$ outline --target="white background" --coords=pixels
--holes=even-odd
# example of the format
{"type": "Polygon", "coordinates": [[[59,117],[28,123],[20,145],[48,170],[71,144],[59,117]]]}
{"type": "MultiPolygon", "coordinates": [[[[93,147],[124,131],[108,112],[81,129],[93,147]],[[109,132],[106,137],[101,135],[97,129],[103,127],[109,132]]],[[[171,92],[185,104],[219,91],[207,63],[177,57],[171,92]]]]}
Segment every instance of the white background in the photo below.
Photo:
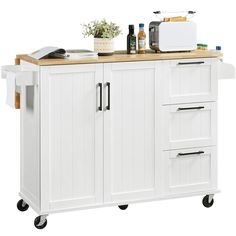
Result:
{"type": "MultiPolygon", "coordinates": [[[[0,185],[0,235],[84,235],[177,235],[235,235],[236,231],[235,224],[236,200],[236,137],[236,80],[219,81],[218,125],[219,187],[222,192],[215,196],[215,205],[209,209],[204,208],[201,203],[202,197],[197,197],[162,201],[130,205],[126,211],[122,211],[115,207],[103,208],[49,215],[48,220],[48,225],[44,230],[40,231],[33,227],[33,223],[36,213],[31,209],[23,213],[16,210],[16,204],[18,200],[19,182],[19,146],[20,142],[19,125],[19,111],[11,109],[5,105],[5,81],[1,80],[0,85],[0,185]]],[[[207,43],[211,49],[221,44],[224,54],[224,60],[235,64],[235,9],[233,0],[218,1],[188,0],[169,1],[165,0],[160,1],[154,0],[139,1],[131,0],[124,1],[120,0],[115,1],[109,0],[68,0],[64,1],[56,0],[0,0],[0,65],[13,64],[16,53],[29,53],[41,47],[49,45],[67,48],[86,48],[93,49],[93,38],[85,39],[81,33],[81,24],[91,20],[104,18],[114,21],[122,27],[123,34],[116,39],[116,49],[125,49],[128,24],[135,24],[137,33],[138,23],[143,22],[147,33],[149,21],[156,20],[152,12],[156,10],[197,10],[197,15],[193,18],[198,27],[198,42],[207,43]]]]}

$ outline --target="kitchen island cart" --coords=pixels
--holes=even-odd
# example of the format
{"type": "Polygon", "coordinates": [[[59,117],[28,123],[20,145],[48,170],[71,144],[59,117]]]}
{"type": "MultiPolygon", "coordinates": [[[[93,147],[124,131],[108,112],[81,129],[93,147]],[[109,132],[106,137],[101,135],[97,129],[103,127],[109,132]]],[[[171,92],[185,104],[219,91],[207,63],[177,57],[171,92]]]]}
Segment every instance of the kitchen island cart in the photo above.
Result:
{"type": "Polygon", "coordinates": [[[203,206],[208,207],[213,205],[213,195],[218,192],[217,183],[217,101],[218,79],[234,77],[234,69],[232,65],[222,62],[222,54],[218,52],[202,51],[182,53],[149,53],[142,55],[129,55],[118,53],[112,56],[89,60],[48,59],[36,60],[26,55],[17,56],[15,65],[2,67],[2,77],[7,79],[7,102],[11,107],[20,108],[21,150],[20,200],[17,205],[19,211],[26,211],[30,205],[39,215],[35,220],[35,227],[44,228],[47,223],[47,215],[52,213],[71,210],[105,206],[117,206],[124,211],[131,203],[198,195],[203,195],[203,206]]]}

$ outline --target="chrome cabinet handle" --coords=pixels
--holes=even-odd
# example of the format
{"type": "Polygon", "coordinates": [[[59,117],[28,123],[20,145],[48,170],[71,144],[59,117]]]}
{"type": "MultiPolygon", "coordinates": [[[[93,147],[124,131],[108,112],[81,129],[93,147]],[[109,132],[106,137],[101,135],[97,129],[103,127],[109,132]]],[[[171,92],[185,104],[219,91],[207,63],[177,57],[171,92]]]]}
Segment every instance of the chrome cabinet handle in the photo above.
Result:
{"type": "Polygon", "coordinates": [[[184,156],[193,155],[197,155],[204,154],[204,151],[197,151],[199,152],[194,152],[182,153],[178,153],[177,156],[184,156]]]}
{"type": "Polygon", "coordinates": [[[100,103],[98,109],[100,111],[102,111],[102,83],[98,83],[98,87],[100,88],[100,103]]]}
{"type": "Polygon", "coordinates": [[[195,62],[180,62],[176,65],[196,65],[203,64],[206,62],[202,61],[197,61],[195,62]]]}
{"type": "Polygon", "coordinates": [[[106,110],[110,110],[110,82],[107,82],[106,85],[108,88],[108,103],[106,107],[106,110]]]}
{"type": "Polygon", "coordinates": [[[206,108],[203,106],[198,106],[196,107],[180,107],[177,109],[178,111],[189,110],[198,110],[206,108]]]}

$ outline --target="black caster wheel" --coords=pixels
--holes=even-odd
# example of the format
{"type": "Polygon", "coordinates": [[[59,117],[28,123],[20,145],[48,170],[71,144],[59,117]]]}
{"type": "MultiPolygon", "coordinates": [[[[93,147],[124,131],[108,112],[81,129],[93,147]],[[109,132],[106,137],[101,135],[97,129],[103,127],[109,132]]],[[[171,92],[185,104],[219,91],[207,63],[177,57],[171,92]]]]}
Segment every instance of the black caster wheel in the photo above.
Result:
{"type": "Polygon", "coordinates": [[[210,208],[214,203],[214,199],[213,198],[209,204],[209,195],[207,195],[203,198],[202,203],[206,208],[210,208]]]}
{"type": "Polygon", "coordinates": [[[128,207],[128,205],[119,205],[118,207],[122,210],[126,210],[128,207]]]}
{"type": "Polygon", "coordinates": [[[29,207],[29,206],[26,202],[25,203],[23,199],[22,199],[18,201],[17,206],[18,210],[24,212],[22,211],[26,211],[29,207]]]}
{"type": "Polygon", "coordinates": [[[42,229],[46,227],[47,223],[47,219],[46,218],[42,219],[42,223],[41,221],[41,217],[43,216],[39,216],[35,218],[34,222],[34,226],[38,229],[42,229]]]}

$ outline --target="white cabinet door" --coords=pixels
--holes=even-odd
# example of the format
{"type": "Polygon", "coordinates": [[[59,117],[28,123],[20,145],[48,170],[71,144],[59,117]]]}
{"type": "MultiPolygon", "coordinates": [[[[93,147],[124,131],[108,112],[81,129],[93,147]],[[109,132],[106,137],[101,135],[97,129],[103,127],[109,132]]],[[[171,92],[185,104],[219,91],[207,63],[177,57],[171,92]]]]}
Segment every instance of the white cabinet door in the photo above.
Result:
{"type": "Polygon", "coordinates": [[[157,185],[155,169],[155,91],[156,62],[138,62],[122,63],[104,64],[104,83],[105,87],[104,100],[104,202],[126,203],[130,200],[139,200],[153,198],[157,189],[157,185]],[[110,94],[110,102],[108,98],[110,94]]]}
{"type": "Polygon", "coordinates": [[[166,195],[176,194],[183,193],[192,193],[192,192],[216,189],[217,183],[217,178],[216,173],[217,167],[216,146],[210,147],[201,147],[197,148],[166,151],[162,152],[163,171],[164,191],[166,195]]]}
{"type": "Polygon", "coordinates": [[[217,95],[217,59],[203,58],[195,59],[164,61],[160,62],[160,66],[158,74],[159,88],[160,98],[162,104],[171,104],[184,103],[197,102],[216,101],[217,95]]]}
{"type": "Polygon", "coordinates": [[[102,86],[103,78],[103,65],[92,64],[90,65],[50,66],[41,68],[40,88],[41,106],[41,180],[42,196],[41,205],[42,211],[54,211],[83,206],[95,205],[103,202],[103,112],[98,109],[100,105],[100,95],[99,82],[102,86]]]}
{"type": "Polygon", "coordinates": [[[189,148],[193,147],[206,146],[216,145],[216,135],[217,125],[216,120],[217,116],[216,107],[216,102],[212,102],[208,103],[193,103],[189,104],[169,105],[162,106],[162,121],[163,136],[161,140],[162,144],[162,149],[165,150],[184,148],[189,148]]]}

